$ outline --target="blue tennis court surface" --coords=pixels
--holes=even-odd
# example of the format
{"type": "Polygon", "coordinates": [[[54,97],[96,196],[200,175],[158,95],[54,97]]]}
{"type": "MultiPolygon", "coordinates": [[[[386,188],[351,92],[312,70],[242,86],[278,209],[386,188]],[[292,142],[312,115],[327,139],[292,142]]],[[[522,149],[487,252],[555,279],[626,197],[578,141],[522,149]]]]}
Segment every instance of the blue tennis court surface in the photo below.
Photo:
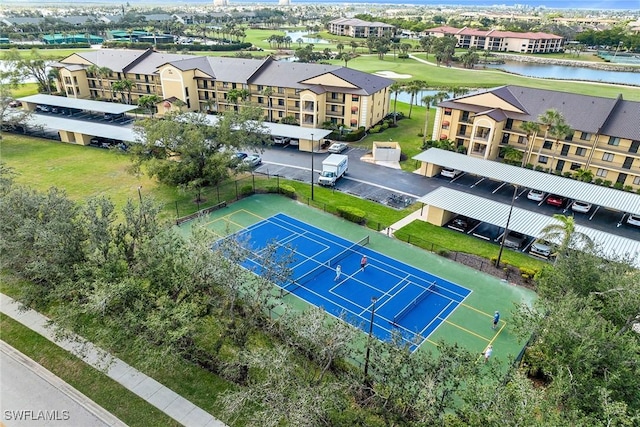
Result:
{"type": "Polygon", "coordinates": [[[259,254],[271,243],[276,243],[278,254],[289,258],[292,276],[278,285],[283,289],[283,294],[291,293],[314,305],[323,307],[326,311],[336,316],[342,316],[351,323],[368,332],[374,298],[376,299],[373,332],[380,340],[388,340],[394,330],[399,332],[414,350],[422,344],[471,292],[466,288],[367,248],[368,238],[353,242],[280,213],[265,219],[233,235],[249,242],[255,257],[244,261],[244,266],[259,274],[263,269],[259,254]],[[365,270],[361,269],[361,260],[364,255],[369,259],[365,270]],[[338,264],[341,268],[341,275],[337,276],[336,271],[338,264]]]}

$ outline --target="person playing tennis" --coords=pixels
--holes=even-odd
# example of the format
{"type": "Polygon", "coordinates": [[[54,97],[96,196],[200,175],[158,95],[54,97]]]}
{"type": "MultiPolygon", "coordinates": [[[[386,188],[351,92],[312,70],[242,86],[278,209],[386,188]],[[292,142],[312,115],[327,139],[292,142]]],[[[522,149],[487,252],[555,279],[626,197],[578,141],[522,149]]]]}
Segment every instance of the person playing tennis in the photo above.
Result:
{"type": "Polygon", "coordinates": [[[337,265],[336,270],[336,275],[334,281],[338,281],[340,279],[341,273],[341,266],[339,265],[337,265]]]}
{"type": "Polygon", "coordinates": [[[364,255],[361,260],[361,271],[364,271],[366,266],[367,266],[368,261],[366,255],[364,255]]]}

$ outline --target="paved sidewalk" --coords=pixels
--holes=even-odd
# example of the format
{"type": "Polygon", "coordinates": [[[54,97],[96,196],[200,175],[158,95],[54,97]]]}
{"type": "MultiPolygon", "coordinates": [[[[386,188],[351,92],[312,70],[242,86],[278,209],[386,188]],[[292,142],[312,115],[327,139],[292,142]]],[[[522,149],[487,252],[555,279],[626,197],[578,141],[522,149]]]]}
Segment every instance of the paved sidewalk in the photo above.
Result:
{"type": "Polygon", "coordinates": [[[226,425],[189,401],[121,360],[110,355],[91,343],[79,338],[75,340],[56,340],[52,328],[48,327],[49,319],[41,314],[31,309],[24,311],[20,311],[20,305],[10,297],[0,293],[0,311],[75,355],[91,366],[104,372],[111,378],[162,411],[170,417],[187,427],[226,427],[226,425]]]}
{"type": "Polygon", "coordinates": [[[393,237],[395,231],[407,225],[415,220],[421,220],[422,209],[419,209],[395,223],[390,226],[390,227],[380,230],[380,233],[384,234],[390,237],[393,237]]]}

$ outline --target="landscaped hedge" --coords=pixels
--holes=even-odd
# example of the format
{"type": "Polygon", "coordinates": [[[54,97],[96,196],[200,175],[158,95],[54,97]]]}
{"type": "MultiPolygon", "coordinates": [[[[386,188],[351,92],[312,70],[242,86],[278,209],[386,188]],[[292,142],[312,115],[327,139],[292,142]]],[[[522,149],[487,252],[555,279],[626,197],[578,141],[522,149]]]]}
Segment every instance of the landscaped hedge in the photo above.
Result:
{"type": "Polygon", "coordinates": [[[296,198],[295,189],[295,188],[289,185],[283,184],[284,185],[280,185],[279,189],[280,193],[284,194],[286,196],[294,199],[296,198]]]}
{"type": "Polygon", "coordinates": [[[55,49],[70,49],[89,48],[92,46],[88,43],[78,43],[56,44],[36,44],[38,45],[30,44],[8,44],[4,43],[0,45],[0,49],[28,49],[30,50],[35,48],[40,49],[46,49],[50,50],[55,49]]]}
{"type": "MultiPolygon", "coordinates": [[[[195,51],[236,51],[249,48],[253,45],[250,43],[240,43],[220,45],[180,45],[173,43],[158,43],[154,46],[157,50],[168,51],[173,49],[195,51]]],[[[109,48],[124,48],[144,50],[154,47],[153,43],[143,42],[145,43],[137,42],[108,41],[102,44],[103,46],[109,48]]]]}
{"type": "Polygon", "coordinates": [[[366,214],[366,212],[358,208],[353,207],[349,206],[337,206],[336,208],[339,215],[344,218],[352,222],[360,224],[364,222],[366,214]]]}

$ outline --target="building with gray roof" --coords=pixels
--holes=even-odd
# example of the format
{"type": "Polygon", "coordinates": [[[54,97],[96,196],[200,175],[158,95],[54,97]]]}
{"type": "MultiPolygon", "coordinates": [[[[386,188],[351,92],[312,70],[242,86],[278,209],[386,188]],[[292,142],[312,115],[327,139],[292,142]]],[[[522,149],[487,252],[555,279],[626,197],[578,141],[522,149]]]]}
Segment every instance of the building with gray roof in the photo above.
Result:
{"type": "Polygon", "coordinates": [[[581,179],[636,192],[640,186],[640,102],[624,100],[621,95],[616,98],[608,98],[511,85],[499,87],[441,102],[437,107],[432,135],[432,139],[447,140],[452,142],[456,150],[469,156],[492,160],[501,160],[508,152],[520,154],[509,156],[511,162],[558,175],[577,177],[581,179]],[[569,129],[566,135],[556,135],[555,129],[562,129],[558,124],[547,126],[540,118],[552,110],[556,111],[569,129]],[[535,128],[528,132],[522,129],[525,122],[535,128]]]}

